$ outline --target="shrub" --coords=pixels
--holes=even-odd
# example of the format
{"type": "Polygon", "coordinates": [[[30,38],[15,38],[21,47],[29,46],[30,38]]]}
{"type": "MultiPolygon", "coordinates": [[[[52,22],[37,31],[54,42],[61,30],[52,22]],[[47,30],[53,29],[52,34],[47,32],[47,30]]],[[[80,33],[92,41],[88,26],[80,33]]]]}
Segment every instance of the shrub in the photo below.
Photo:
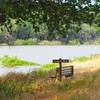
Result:
{"type": "Polygon", "coordinates": [[[28,40],[24,40],[26,46],[27,45],[32,45],[33,44],[33,40],[31,39],[26,39],[28,40]]]}
{"type": "Polygon", "coordinates": [[[18,39],[15,41],[15,45],[25,45],[24,40],[18,39]]]}
{"type": "Polygon", "coordinates": [[[68,44],[74,45],[79,44],[79,41],[76,39],[72,40],[70,40],[68,44]]]}
{"type": "Polygon", "coordinates": [[[26,40],[18,39],[15,41],[15,45],[36,45],[37,43],[37,39],[28,39],[26,40]]]}

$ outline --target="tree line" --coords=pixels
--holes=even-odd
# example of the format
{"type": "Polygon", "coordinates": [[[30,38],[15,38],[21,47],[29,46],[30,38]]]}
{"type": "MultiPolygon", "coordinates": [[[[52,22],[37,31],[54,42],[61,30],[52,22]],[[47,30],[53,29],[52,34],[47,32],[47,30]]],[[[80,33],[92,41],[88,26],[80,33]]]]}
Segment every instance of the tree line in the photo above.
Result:
{"type": "MultiPolygon", "coordinates": [[[[93,25],[95,25],[96,29],[98,27],[100,27],[100,0],[0,0],[0,21],[1,29],[6,37],[5,38],[13,40],[13,38],[16,39],[18,38],[19,39],[36,38],[41,40],[45,39],[50,40],[59,40],[68,42],[71,39],[76,38],[74,39],[79,39],[80,43],[86,38],[86,35],[83,35],[82,32],[82,26],[84,23],[89,25],[90,26],[90,30],[93,25]]],[[[89,31],[89,35],[92,35],[87,37],[95,38],[94,33],[89,31]]]]}

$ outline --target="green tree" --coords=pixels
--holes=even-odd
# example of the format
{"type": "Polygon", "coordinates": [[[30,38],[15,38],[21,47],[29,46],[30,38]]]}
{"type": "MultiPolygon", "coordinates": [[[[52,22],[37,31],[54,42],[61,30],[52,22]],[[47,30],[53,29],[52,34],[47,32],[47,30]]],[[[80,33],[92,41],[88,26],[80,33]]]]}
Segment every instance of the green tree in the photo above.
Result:
{"type": "Polygon", "coordinates": [[[88,16],[92,16],[88,13],[92,10],[91,9],[97,13],[97,9],[99,9],[99,1],[95,1],[95,3],[93,6],[91,3],[92,0],[59,0],[0,0],[0,20],[1,18],[0,22],[5,22],[3,21],[9,20],[9,18],[17,19],[16,21],[18,25],[19,22],[23,23],[23,19],[24,21],[26,20],[32,22],[33,26],[37,32],[39,28],[38,29],[37,23],[39,23],[40,24],[45,22],[47,25],[49,30],[60,30],[60,26],[61,28],[64,24],[67,30],[70,25],[70,22],[73,21],[81,23],[79,22],[84,21],[89,21],[90,23],[90,20],[88,16]]]}
{"type": "Polygon", "coordinates": [[[94,22],[99,28],[100,26],[100,12],[95,18],[94,22]]]}
{"type": "MultiPolygon", "coordinates": [[[[12,29],[14,25],[15,24],[12,24],[11,20],[14,19],[16,24],[19,25],[24,25],[27,23],[25,22],[30,22],[32,26],[34,31],[33,34],[36,38],[41,39],[45,39],[47,38],[48,40],[57,39],[61,38],[66,37],[67,32],[71,27],[72,23],[78,26],[76,30],[78,31],[74,32],[70,32],[70,34],[73,38],[77,36],[76,33],[80,30],[82,23],[86,23],[90,25],[90,28],[95,18],[100,11],[100,0],[0,0],[0,24],[6,26],[4,27],[8,29],[8,34],[12,35],[12,29]],[[46,25],[42,27],[44,27],[46,28],[46,32],[49,32],[44,34],[41,31],[42,28],[39,26],[42,26],[44,24],[46,25]],[[44,36],[44,37],[41,36],[45,35],[44,36]]],[[[26,34],[24,31],[23,34],[26,34]]]]}

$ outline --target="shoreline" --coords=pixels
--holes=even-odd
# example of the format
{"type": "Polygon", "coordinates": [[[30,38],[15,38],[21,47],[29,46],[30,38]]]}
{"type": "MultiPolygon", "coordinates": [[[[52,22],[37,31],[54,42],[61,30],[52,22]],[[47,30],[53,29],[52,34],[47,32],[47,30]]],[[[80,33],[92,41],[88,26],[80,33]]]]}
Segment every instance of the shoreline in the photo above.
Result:
{"type": "MultiPolygon", "coordinates": [[[[100,69],[100,55],[98,54],[99,55],[90,56],[92,57],[85,61],[75,61],[64,65],[73,65],[74,67],[74,74],[81,74],[87,72],[93,72],[99,69],[100,69]]],[[[26,72],[26,74],[31,72],[32,71],[42,69],[40,70],[45,70],[41,68],[43,66],[35,66],[37,65],[31,66],[32,65],[28,66],[18,66],[9,68],[5,67],[2,67],[4,66],[0,64],[0,77],[3,73],[3,75],[7,74],[11,72],[12,74],[12,72],[15,73],[20,73],[25,74],[26,72]]]]}
{"type": "Polygon", "coordinates": [[[36,70],[40,68],[40,66],[15,66],[17,67],[8,68],[4,67],[0,67],[0,76],[4,76],[10,73],[20,73],[25,74],[29,73],[34,70],[36,70]],[[25,69],[25,67],[26,67],[26,68],[25,69]],[[2,73],[2,71],[3,71],[3,72],[2,73]]]}

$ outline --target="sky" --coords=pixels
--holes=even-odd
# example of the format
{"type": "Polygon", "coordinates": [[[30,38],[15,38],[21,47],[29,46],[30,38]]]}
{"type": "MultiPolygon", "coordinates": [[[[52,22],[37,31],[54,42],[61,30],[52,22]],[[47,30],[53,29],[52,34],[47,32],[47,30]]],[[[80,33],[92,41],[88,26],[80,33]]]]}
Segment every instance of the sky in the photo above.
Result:
{"type": "MultiPolygon", "coordinates": [[[[91,0],[92,2],[93,5],[95,1],[95,0],[91,0]]],[[[65,0],[62,1],[65,2],[65,0]]]]}

